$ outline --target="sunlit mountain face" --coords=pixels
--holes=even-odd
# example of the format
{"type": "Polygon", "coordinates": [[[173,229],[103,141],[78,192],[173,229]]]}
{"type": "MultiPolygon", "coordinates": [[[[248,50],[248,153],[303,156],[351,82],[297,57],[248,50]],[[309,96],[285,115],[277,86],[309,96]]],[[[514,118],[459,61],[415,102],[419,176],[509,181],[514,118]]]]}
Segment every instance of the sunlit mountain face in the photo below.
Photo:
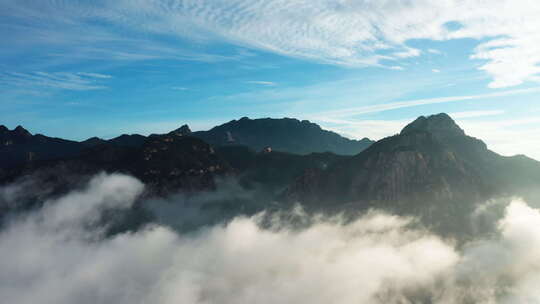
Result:
{"type": "Polygon", "coordinates": [[[0,293],[3,303],[158,303],[214,304],[220,303],[540,303],[540,108],[540,3],[532,0],[456,1],[219,0],[125,1],[0,1],[0,198],[0,293]]]}

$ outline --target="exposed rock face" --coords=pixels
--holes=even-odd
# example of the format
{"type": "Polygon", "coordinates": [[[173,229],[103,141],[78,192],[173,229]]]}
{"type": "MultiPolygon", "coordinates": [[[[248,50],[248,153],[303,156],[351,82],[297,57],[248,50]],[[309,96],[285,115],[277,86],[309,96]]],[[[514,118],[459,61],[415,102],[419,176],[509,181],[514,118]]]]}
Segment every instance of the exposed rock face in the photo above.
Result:
{"type": "Polygon", "coordinates": [[[251,119],[244,117],[239,120],[234,120],[206,131],[193,132],[193,136],[198,137],[215,146],[236,145],[244,145],[256,151],[260,151],[266,147],[271,146],[274,151],[278,151],[299,154],[319,153],[328,152],[344,155],[353,155],[358,153],[374,142],[366,138],[359,140],[351,140],[343,137],[333,132],[321,129],[318,125],[305,120],[301,121],[289,118],[277,119],[266,118],[262,119],[251,119]]]}

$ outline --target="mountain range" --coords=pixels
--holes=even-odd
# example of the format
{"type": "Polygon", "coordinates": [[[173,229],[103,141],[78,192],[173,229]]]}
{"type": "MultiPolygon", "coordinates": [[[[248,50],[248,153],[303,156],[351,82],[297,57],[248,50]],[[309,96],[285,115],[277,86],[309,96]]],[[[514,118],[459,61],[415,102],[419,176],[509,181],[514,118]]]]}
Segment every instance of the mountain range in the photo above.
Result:
{"type": "MultiPolygon", "coordinates": [[[[275,151],[298,154],[305,154],[329,152],[340,155],[353,155],[359,153],[374,142],[366,138],[359,140],[351,140],[330,131],[324,130],[319,126],[306,120],[301,121],[289,118],[277,119],[266,118],[262,119],[251,119],[244,117],[239,120],[234,120],[206,131],[191,132],[189,126],[185,125],[167,134],[172,136],[187,135],[198,138],[215,147],[226,146],[245,146],[255,151],[260,151],[266,148],[270,148],[275,151]]],[[[33,135],[21,126],[11,130],[0,124],[0,168],[16,167],[27,162],[67,158],[81,155],[85,149],[104,144],[111,144],[122,147],[140,148],[150,138],[155,138],[163,135],[153,134],[146,136],[135,134],[124,134],[109,140],[93,137],[80,142],[49,137],[39,134],[33,135]]]]}
{"type": "MultiPolygon", "coordinates": [[[[20,126],[12,130],[0,126],[0,182],[5,184],[32,176],[33,183],[39,183],[40,197],[59,193],[79,182],[82,178],[102,171],[127,173],[136,177],[148,185],[147,196],[160,196],[181,192],[193,195],[207,191],[219,191],[223,180],[233,180],[241,190],[252,194],[246,199],[225,197],[226,204],[211,203],[211,207],[228,214],[265,210],[270,207],[288,208],[297,203],[314,212],[355,212],[375,208],[421,217],[424,223],[442,231],[465,234],[470,230],[465,219],[483,202],[505,196],[529,196],[533,202],[540,187],[540,163],[523,155],[506,157],[489,150],[481,140],[468,136],[446,113],[426,117],[422,116],[406,126],[400,133],[375,142],[365,139],[359,141],[347,139],[307,121],[292,119],[242,119],[229,122],[206,131],[193,132],[185,125],[166,134],[138,135],[123,135],[110,140],[94,138],[79,142],[31,134],[20,126]]],[[[3,206],[0,197],[0,212],[9,212],[10,206],[3,206]]],[[[29,205],[38,200],[35,196],[27,199],[29,205]]]]}

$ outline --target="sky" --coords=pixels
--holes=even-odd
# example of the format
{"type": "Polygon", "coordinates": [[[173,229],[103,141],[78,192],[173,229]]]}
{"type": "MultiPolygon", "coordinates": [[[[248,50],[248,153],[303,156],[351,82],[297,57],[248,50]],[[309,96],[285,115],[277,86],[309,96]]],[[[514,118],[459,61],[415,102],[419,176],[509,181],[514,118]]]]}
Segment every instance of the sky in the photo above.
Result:
{"type": "Polygon", "coordinates": [[[58,0],[52,1],[0,0],[0,123],[12,128],[20,124],[32,132],[78,140],[94,136],[109,138],[125,133],[157,133],[170,131],[187,122],[193,130],[202,130],[243,116],[308,119],[347,137],[379,139],[396,133],[417,116],[448,112],[468,134],[483,139],[491,149],[504,155],[524,154],[540,160],[540,2],[536,0],[227,0],[126,0],[108,1],[58,0]]]}

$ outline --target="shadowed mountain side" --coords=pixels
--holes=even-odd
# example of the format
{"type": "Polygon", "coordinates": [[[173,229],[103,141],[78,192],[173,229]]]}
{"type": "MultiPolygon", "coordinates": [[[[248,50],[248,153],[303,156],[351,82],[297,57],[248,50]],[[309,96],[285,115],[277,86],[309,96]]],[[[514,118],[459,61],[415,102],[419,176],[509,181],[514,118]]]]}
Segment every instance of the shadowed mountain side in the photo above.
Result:
{"type": "Polygon", "coordinates": [[[260,187],[266,188],[275,194],[282,192],[294,179],[299,177],[309,170],[316,169],[324,169],[337,161],[348,158],[350,156],[343,156],[330,153],[313,153],[306,155],[301,155],[276,151],[266,152],[257,152],[245,146],[234,146],[222,146],[216,148],[216,153],[235,169],[237,177],[241,185],[247,188],[260,187]]]}
{"type": "Polygon", "coordinates": [[[33,135],[21,126],[17,126],[13,131],[8,129],[4,126],[0,126],[0,168],[8,168],[17,166],[26,162],[75,156],[81,152],[86,147],[78,142],[56,138],[49,137],[39,134],[33,135]]]}
{"type": "Polygon", "coordinates": [[[210,145],[197,138],[166,135],[149,137],[141,147],[120,146],[109,142],[85,149],[79,156],[64,159],[32,162],[20,167],[8,170],[3,173],[1,179],[4,183],[37,171],[55,167],[59,168],[57,175],[65,173],[87,175],[94,174],[101,171],[126,173],[135,176],[146,184],[151,189],[157,193],[172,191],[195,191],[208,190],[214,188],[214,176],[224,175],[231,171],[230,166],[218,157],[210,145]]]}
{"type": "MultiPolygon", "coordinates": [[[[344,155],[351,155],[356,154],[369,146],[373,142],[366,138],[359,141],[345,138],[335,133],[321,129],[318,125],[309,122],[286,118],[282,119],[254,119],[243,118],[213,128],[208,131],[192,132],[186,124],[164,135],[177,136],[187,136],[196,137],[216,147],[221,146],[232,146],[244,145],[256,151],[260,151],[266,148],[289,153],[302,154],[329,152],[344,155]]],[[[30,162],[78,157],[85,149],[98,146],[107,143],[122,147],[140,148],[150,138],[163,136],[163,134],[153,134],[146,136],[135,134],[124,134],[108,140],[95,137],[79,142],[49,137],[39,134],[33,135],[20,126],[11,131],[4,126],[0,126],[0,169],[16,167],[30,162]]]]}

